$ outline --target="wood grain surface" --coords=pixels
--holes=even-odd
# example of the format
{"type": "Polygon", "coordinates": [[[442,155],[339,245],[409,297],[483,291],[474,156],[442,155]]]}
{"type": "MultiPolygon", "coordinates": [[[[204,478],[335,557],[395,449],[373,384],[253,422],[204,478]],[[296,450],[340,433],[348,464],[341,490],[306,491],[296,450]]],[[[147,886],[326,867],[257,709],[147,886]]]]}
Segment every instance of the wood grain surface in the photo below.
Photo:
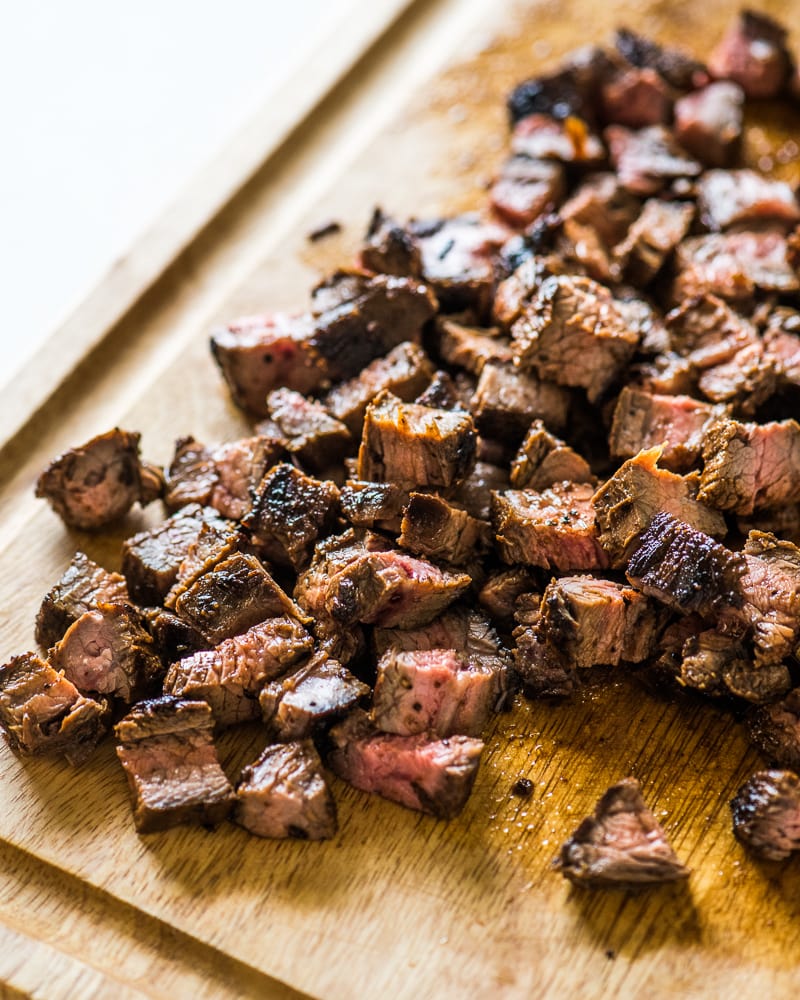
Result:
{"type": "MultiPolygon", "coordinates": [[[[261,842],[229,824],[213,832],[187,828],[139,838],[131,822],[126,782],[108,743],[79,771],[49,760],[22,761],[0,747],[0,976],[11,989],[46,996],[126,995],[124,990],[172,996],[291,996],[288,986],[318,997],[650,997],[795,996],[798,980],[800,863],[757,863],[732,837],[727,801],[758,762],[737,720],[698,698],[664,699],[621,671],[596,671],[578,698],[560,706],[521,700],[493,725],[472,798],[459,819],[441,823],[334,782],[342,829],[331,843],[261,842]],[[633,773],[692,875],[687,884],[642,892],[587,892],[572,888],[550,867],[556,850],[611,782],[633,773]],[[533,781],[533,795],[522,800],[510,790],[520,776],[533,781]],[[47,989],[57,979],[65,984],[62,995],[47,989]]],[[[0,657],[32,647],[35,609],[76,548],[114,569],[122,538],[159,514],[136,515],[109,537],[69,533],[31,493],[37,471],[57,451],[116,423],[143,431],[143,450],[151,460],[168,460],[174,438],[189,433],[209,441],[235,435],[245,426],[230,404],[207,350],[208,327],[230,315],[303,304],[316,276],[351,257],[375,203],[402,216],[473,207],[507,143],[503,96],[515,80],[540,70],[576,44],[600,39],[621,22],[702,50],[717,38],[734,9],[716,0],[692,8],[657,2],[499,4],[483,0],[445,0],[413,6],[387,41],[294,134],[292,143],[237,197],[196,245],[123,320],[0,453],[0,657]],[[343,232],[312,246],[304,237],[316,222],[341,219],[343,232]]],[[[797,130],[799,119],[764,108],[750,125],[747,155],[753,160],[797,130]]],[[[221,755],[230,771],[257,753],[263,738],[257,727],[225,734],[221,755]]],[[[785,19],[800,6],[762,4],[785,19]]]]}

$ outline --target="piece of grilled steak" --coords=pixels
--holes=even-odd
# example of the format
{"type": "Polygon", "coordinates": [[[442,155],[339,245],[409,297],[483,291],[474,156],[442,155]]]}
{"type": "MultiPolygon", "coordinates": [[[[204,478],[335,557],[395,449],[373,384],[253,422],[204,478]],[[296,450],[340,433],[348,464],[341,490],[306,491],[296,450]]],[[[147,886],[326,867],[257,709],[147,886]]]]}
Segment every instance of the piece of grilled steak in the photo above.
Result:
{"type": "Polygon", "coordinates": [[[198,652],[172,663],[164,681],[164,693],[191,700],[202,699],[210,705],[216,724],[223,726],[261,717],[258,696],[265,684],[289,670],[300,658],[311,653],[314,639],[293,617],[273,617],[255,625],[242,634],[226,639],[212,649],[198,652]]]}
{"type": "Polygon", "coordinates": [[[400,225],[395,219],[383,212],[380,207],[376,207],[373,212],[359,257],[360,265],[370,271],[386,274],[417,277],[421,276],[422,262],[419,246],[407,229],[400,225]]]}
{"type": "Polygon", "coordinates": [[[259,701],[264,720],[273,736],[280,741],[303,738],[311,734],[317,723],[344,714],[354,707],[358,701],[369,693],[369,687],[356,678],[346,667],[323,651],[319,651],[286,676],[266,684],[261,691],[259,701]]]}
{"type": "Polygon", "coordinates": [[[762,858],[775,861],[785,860],[794,851],[800,849],[800,778],[791,770],[769,770],[756,773],[739,789],[731,804],[734,835],[762,858]]]}
{"type": "Polygon", "coordinates": [[[538,419],[533,421],[511,465],[510,477],[511,485],[517,490],[526,488],[537,492],[567,480],[576,483],[595,481],[587,460],[548,430],[543,421],[538,419]]]}
{"type": "Polygon", "coordinates": [[[714,77],[735,81],[741,86],[748,98],[775,98],[786,87],[794,66],[792,57],[787,47],[787,29],[764,13],[751,10],[742,10],[711,54],[709,60],[709,69],[714,77]]]}
{"type": "Polygon", "coordinates": [[[209,643],[203,636],[169,609],[160,607],[141,608],[142,622],[152,637],[156,651],[165,669],[174,662],[197,651],[209,648],[209,643]]]}
{"type": "Polygon", "coordinates": [[[131,605],[116,603],[97,603],[94,609],[87,611],[76,620],[50,651],[49,660],[54,669],[62,672],[82,693],[99,694],[117,698],[128,703],[151,693],[163,676],[163,666],[155,650],[152,637],[144,628],[136,610],[131,605]]]}
{"type": "Polygon", "coordinates": [[[117,754],[125,771],[133,798],[134,823],[139,834],[160,831],[181,823],[215,825],[227,817],[235,801],[234,791],[220,765],[212,738],[214,720],[209,705],[204,701],[190,701],[167,695],[156,699],[140,702],[116,726],[117,754]]]}
{"type": "Polygon", "coordinates": [[[740,314],[715,294],[702,294],[684,301],[668,313],[665,319],[672,350],[689,360],[694,368],[702,370],[730,361],[744,348],[753,346],[759,342],[758,330],[752,322],[740,314]]]}
{"type": "Polygon", "coordinates": [[[580,120],[562,119],[546,114],[531,114],[517,121],[513,128],[510,148],[514,154],[534,159],[551,160],[588,167],[597,167],[605,158],[605,148],[597,135],[588,129],[586,122],[580,120]]]}
{"type": "Polygon", "coordinates": [[[409,491],[393,483],[378,483],[349,479],[341,489],[341,503],[343,513],[354,527],[381,529],[396,534],[400,532],[403,513],[409,501],[409,491]]]}
{"type": "Polygon", "coordinates": [[[655,278],[673,250],[687,234],[695,214],[695,207],[692,203],[679,201],[669,202],[654,197],[646,201],[638,218],[631,226],[624,239],[613,250],[616,267],[624,279],[642,288],[655,278]]]}
{"type": "Polygon", "coordinates": [[[184,558],[179,565],[175,582],[166,595],[163,602],[166,609],[174,609],[178,598],[196,582],[198,578],[238,552],[248,552],[250,547],[243,533],[234,529],[230,530],[222,529],[209,524],[203,524],[195,539],[188,545],[184,558]]]}
{"type": "Polygon", "coordinates": [[[739,85],[730,81],[713,82],[699,90],[695,90],[679,98],[674,105],[674,133],[680,145],[699,161],[709,167],[724,167],[731,163],[738,153],[742,137],[744,93],[739,85]]]}
{"type": "Polygon", "coordinates": [[[563,167],[556,161],[530,158],[527,154],[515,154],[505,160],[492,184],[489,195],[492,207],[497,215],[511,226],[523,228],[531,224],[540,216],[555,209],[563,199],[566,189],[563,167]]]}
{"type": "Polygon", "coordinates": [[[505,628],[509,627],[513,622],[517,598],[524,594],[530,594],[537,586],[533,571],[525,567],[511,567],[513,568],[493,572],[489,574],[478,595],[478,602],[491,618],[505,628]]]}
{"type": "Polygon", "coordinates": [[[403,515],[398,544],[411,552],[459,566],[469,562],[487,549],[491,534],[487,523],[474,518],[465,511],[453,506],[439,496],[412,492],[403,515]]]}
{"type": "Polygon", "coordinates": [[[0,668],[0,725],[12,749],[23,755],[63,754],[72,765],[79,765],[89,757],[108,729],[109,715],[106,700],[93,700],[82,695],[72,682],[32,652],[14,657],[0,668]]]}
{"type": "Polygon", "coordinates": [[[752,742],[765,756],[769,763],[796,770],[800,768],[800,689],[796,688],[787,694],[785,698],[772,704],[761,706],[750,712],[747,720],[749,736],[752,742]]]}
{"type": "Polygon", "coordinates": [[[508,474],[502,467],[483,461],[477,461],[473,471],[461,485],[450,495],[452,500],[462,506],[471,516],[483,521],[491,520],[492,500],[495,491],[507,489],[510,484],[508,474]]]}
{"type": "Polygon", "coordinates": [[[275,435],[285,443],[286,450],[304,467],[318,472],[332,468],[343,459],[354,446],[350,432],[344,424],[329,414],[321,404],[287,388],[281,388],[272,391],[267,398],[268,420],[259,426],[265,429],[275,427],[275,435]]]}
{"type": "Polygon", "coordinates": [[[741,169],[737,170],[709,170],[697,181],[698,207],[702,221],[710,231],[724,230],[733,226],[752,225],[763,221],[784,222],[789,230],[800,221],[800,207],[792,187],[786,182],[768,178],[753,170],[741,169]]]}
{"type": "Polygon", "coordinates": [[[58,456],[41,474],[36,484],[36,496],[47,499],[53,509],[70,528],[92,531],[119,520],[138,502],[144,506],[162,495],[164,486],[163,474],[160,468],[142,462],[139,455],[140,434],[116,428],[58,456]]]}
{"type": "Polygon", "coordinates": [[[615,32],[614,40],[617,53],[627,62],[635,67],[652,69],[668,84],[680,90],[685,90],[702,86],[708,79],[708,72],[705,66],[693,56],[680,48],[662,45],[627,28],[620,28],[615,32]]]}
{"type": "Polygon", "coordinates": [[[82,615],[101,603],[126,603],[129,599],[125,578],[117,573],[110,573],[79,551],[75,554],[63,575],[44,597],[36,618],[35,637],[40,648],[47,650],[60,640],[71,624],[82,615]]]}
{"type": "Polygon", "coordinates": [[[713,695],[730,694],[756,704],[773,701],[786,693],[791,685],[791,678],[787,667],[781,663],[769,664],[757,663],[741,641],[734,636],[713,630],[707,630],[689,636],[684,643],[680,671],[680,684],[713,695]]]}
{"type": "Polygon", "coordinates": [[[462,734],[476,737],[482,734],[503,694],[501,673],[490,663],[478,661],[470,662],[464,654],[451,649],[404,651],[392,648],[383,655],[378,664],[371,719],[382,732],[411,735],[427,732],[440,737],[462,734]]]}
{"type": "Polygon", "coordinates": [[[236,788],[236,802],[233,814],[234,821],[255,835],[267,838],[316,840],[329,839],[337,833],[337,815],[335,802],[324,776],[319,756],[311,740],[298,740],[267,747],[256,761],[246,767],[236,788]]]}
{"type": "Polygon", "coordinates": [[[586,818],[562,847],[557,862],[562,874],[575,885],[597,887],[621,885],[641,886],[685,879],[691,873],[679,860],[666,838],[665,832],[643,800],[638,780],[626,778],[609,788],[598,801],[593,816],[586,818]]]}
{"type": "Polygon", "coordinates": [[[355,787],[441,819],[451,819],[461,812],[471,792],[484,744],[480,740],[465,736],[454,736],[444,739],[430,739],[427,735],[404,736],[380,733],[362,710],[357,710],[330,730],[333,748],[328,757],[328,763],[334,773],[355,787]]]}
{"type": "Polygon", "coordinates": [[[610,158],[615,168],[621,184],[632,194],[645,197],[655,195],[675,179],[696,177],[702,170],[701,165],[687,154],[675,141],[673,134],[664,125],[658,124],[637,130],[632,130],[621,125],[613,124],[604,129],[604,137],[608,145],[610,158]]]}
{"type": "Polygon", "coordinates": [[[551,382],[541,380],[533,373],[521,371],[511,364],[489,362],[483,366],[471,407],[477,427],[483,435],[508,442],[510,450],[517,446],[534,420],[541,419],[550,429],[561,430],[566,426],[571,398],[567,390],[551,382]]]}

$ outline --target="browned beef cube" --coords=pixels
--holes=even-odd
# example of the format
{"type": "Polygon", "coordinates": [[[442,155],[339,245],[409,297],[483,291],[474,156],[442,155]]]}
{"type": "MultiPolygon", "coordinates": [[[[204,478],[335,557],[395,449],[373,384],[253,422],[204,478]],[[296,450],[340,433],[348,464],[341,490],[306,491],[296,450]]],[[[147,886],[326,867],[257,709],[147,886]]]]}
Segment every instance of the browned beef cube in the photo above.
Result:
{"type": "Polygon", "coordinates": [[[50,652],[50,661],[54,669],[62,672],[81,692],[111,696],[130,702],[144,696],[163,675],[162,664],[155,651],[152,638],[143,627],[136,612],[130,605],[98,603],[95,608],[86,612],[74,622],[50,652]]]}
{"type": "Polygon", "coordinates": [[[320,651],[283,678],[268,683],[262,688],[259,698],[262,715],[272,734],[281,741],[308,737],[317,723],[330,718],[343,715],[355,706],[360,699],[369,693],[369,688],[337,660],[320,651]]]}
{"type": "Polygon", "coordinates": [[[166,475],[167,480],[165,502],[168,510],[175,511],[188,504],[194,503],[215,508],[224,516],[236,520],[242,517],[248,508],[251,492],[271,466],[284,455],[283,443],[272,436],[260,435],[225,443],[209,448],[189,436],[176,441],[175,455],[166,475]]]}
{"type": "Polygon", "coordinates": [[[437,341],[438,353],[442,360],[448,364],[463,368],[478,376],[487,362],[510,362],[512,358],[511,349],[507,340],[499,336],[496,328],[479,328],[466,326],[452,319],[440,317],[437,322],[437,341]]]}
{"type": "Polygon", "coordinates": [[[62,638],[68,627],[83,614],[101,603],[125,603],[128,599],[128,591],[124,577],[117,573],[110,573],[87,557],[83,552],[76,552],[62,577],[50,590],[44,598],[36,618],[36,641],[41,648],[46,650],[62,638]]]}
{"type": "Polygon", "coordinates": [[[176,580],[164,599],[165,608],[174,609],[177,600],[200,576],[237,552],[248,550],[248,544],[240,532],[221,530],[213,525],[203,524],[196,538],[187,547],[185,556],[178,569],[176,580]]]}
{"type": "Polygon", "coordinates": [[[772,664],[756,663],[748,653],[743,643],[731,635],[712,630],[707,630],[688,637],[683,647],[680,680],[683,685],[711,694],[731,694],[756,704],[772,701],[786,693],[791,685],[790,673],[784,664],[776,663],[772,664]]]}
{"type": "Polygon", "coordinates": [[[800,315],[791,310],[775,310],[776,314],[771,319],[764,334],[764,345],[769,356],[773,362],[780,387],[791,386],[800,388],[800,325],[800,315]]]}
{"type": "Polygon", "coordinates": [[[561,208],[559,214],[565,224],[572,223],[584,230],[593,231],[601,244],[607,251],[620,242],[639,214],[640,206],[639,200],[624,188],[615,174],[604,172],[588,176],[561,208]]]}
{"type": "Polygon", "coordinates": [[[360,263],[365,269],[379,273],[420,277],[422,265],[419,247],[407,229],[398,224],[395,220],[376,207],[370,222],[365,241],[360,253],[360,263]]]}
{"type": "Polygon", "coordinates": [[[139,455],[140,434],[116,428],[56,457],[38,478],[35,496],[45,498],[67,526],[82,530],[95,530],[121,519],[137,501],[144,506],[162,495],[164,485],[162,469],[141,462],[139,455]]]}
{"type": "Polygon", "coordinates": [[[513,129],[511,147],[514,154],[537,160],[549,160],[593,166],[605,159],[605,150],[601,141],[587,126],[586,121],[573,117],[560,120],[547,114],[532,114],[517,121],[513,129]]]}
{"type": "Polygon", "coordinates": [[[329,765],[336,774],[355,787],[441,819],[451,819],[461,812],[471,792],[484,744],[480,740],[464,736],[455,736],[440,740],[431,740],[427,735],[403,736],[379,733],[364,712],[357,711],[332,729],[330,734],[334,748],[328,758],[329,765]]]}
{"type": "Polygon", "coordinates": [[[262,480],[254,496],[251,509],[241,522],[252,531],[260,548],[268,558],[279,564],[299,570],[308,563],[316,543],[332,531],[337,526],[340,507],[340,493],[332,481],[321,481],[307,476],[287,463],[281,463],[273,468],[262,480]]]}
{"type": "Polygon", "coordinates": [[[514,642],[513,658],[516,671],[521,681],[525,695],[531,698],[564,698],[572,694],[579,685],[578,673],[574,662],[553,643],[540,636],[537,626],[541,617],[541,595],[537,593],[521,594],[516,602],[514,614],[516,625],[512,634],[514,642]]]}
{"type": "Polygon", "coordinates": [[[523,368],[534,371],[541,378],[553,381],[560,385],[584,387],[590,401],[596,401],[618,377],[635,351],[639,338],[629,327],[619,312],[608,289],[588,278],[563,275],[545,279],[535,297],[514,325],[512,332],[515,357],[523,368]]]}
{"type": "Polygon", "coordinates": [[[562,199],[566,188],[563,167],[557,162],[531,158],[526,155],[513,155],[505,161],[490,190],[490,200],[495,212],[512,227],[523,228],[531,224],[541,215],[554,210],[562,199]]]}
{"type": "Polygon", "coordinates": [[[541,381],[536,375],[523,372],[508,364],[488,363],[483,368],[473,400],[473,411],[476,423],[482,434],[502,440],[520,440],[535,419],[540,419],[549,427],[559,431],[566,425],[570,401],[567,391],[551,382],[541,381]]]}
{"type": "Polygon", "coordinates": [[[782,700],[769,705],[760,706],[749,714],[748,727],[750,739],[765,756],[770,763],[795,769],[800,768],[800,689],[795,688],[782,700]]]}
{"type": "Polygon", "coordinates": [[[567,480],[574,482],[592,482],[594,477],[586,460],[561,440],[548,431],[543,421],[534,419],[511,466],[510,482],[517,489],[526,488],[537,491],[567,480]]]}
{"type": "Polygon", "coordinates": [[[648,355],[658,355],[669,351],[670,345],[669,336],[661,313],[645,298],[638,295],[634,289],[625,287],[619,290],[615,303],[618,310],[626,323],[640,337],[639,352],[648,355]]]}
{"type": "Polygon", "coordinates": [[[182,823],[214,825],[226,818],[234,804],[234,792],[220,765],[212,738],[213,718],[210,707],[203,701],[189,701],[170,696],[139,703],[114,729],[118,740],[117,754],[125,771],[133,798],[134,822],[139,833],[155,832],[182,823]]]}
{"type": "Polygon", "coordinates": [[[646,201],[638,218],[631,226],[623,241],[614,248],[614,257],[625,279],[640,287],[649,283],[660,270],[668,256],[686,235],[694,217],[695,209],[692,203],[678,201],[670,202],[652,198],[646,201]]]}
{"type": "Polygon", "coordinates": [[[636,373],[638,386],[648,392],[681,395],[696,392],[697,372],[690,359],[680,357],[672,351],[654,358],[653,362],[637,366],[636,373]]]}
{"type": "Polygon", "coordinates": [[[353,444],[350,433],[344,424],[330,415],[321,404],[315,402],[290,389],[282,388],[270,393],[267,400],[270,419],[277,426],[289,452],[308,468],[318,471],[329,468],[339,462],[350,450],[353,444]]]}
{"type": "Polygon", "coordinates": [[[378,483],[355,480],[348,480],[341,491],[341,502],[344,515],[355,527],[380,528],[396,534],[400,532],[400,526],[403,512],[408,503],[409,491],[393,483],[378,483]]]}
{"type": "Polygon", "coordinates": [[[515,86],[507,99],[507,106],[512,124],[530,115],[543,114],[562,119],[572,116],[589,120],[593,115],[596,92],[601,83],[613,69],[613,64],[605,51],[597,46],[586,46],[571,53],[556,71],[525,80],[515,86]]]}
{"type": "Polygon", "coordinates": [[[703,295],[686,301],[667,315],[666,322],[672,349],[688,359],[697,368],[703,370],[731,360],[743,349],[758,344],[758,331],[752,323],[715,295],[703,295]]]}
{"type": "Polygon", "coordinates": [[[494,491],[505,489],[509,486],[508,473],[503,469],[491,463],[479,461],[470,475],[451,496],[452,500],[462,506],[472,516],[480,520],[489,521],[491,517],[492,496],[494,491]]]}
{"type": "Polygon", "coordinates": [[[392,349],[386,356],[375,359],[358,375],[333,387],[322,400],[328,412],[346,425],[352,435],[357,438],[361,435],[365,413],[369,404],[375,396],[383,390],[387,390],[405,402],[413,401],[427,386],[433,374],[433,366],[421,347],[411,342],[404,342],[392,349]]]}
{"type": "Polygon", "coordinates": [[[725,608],[742,607],[741,581],[746,571],[746,562],[741,554],[732,552],[708,535],[664,511],[655,514],[647,528],[641,534],[628,562],[626,574],[630,582],[645,593],[678,610],[685,612],[695,611],[709,618],[725,608]]]}
{"type": "MultiPolygon", "coordinates": [[[[493,303],[492,318],[503,330],[508,330],[520,315],[525,304],[532,298],[542,281],[553,273],[564,273],[566,266],[558,258],[534,255],[525,258],[510,275],[498,284],[493,303]]],[[[568,202],[562,210],[562,215],[567,209],[568,202]]]]}
{"type": "Polygon", "coordinates": [[[694,177],[701,173],[702,166],[677,145],[671,132],[662,125],[655,125],[635,131],[620,125],[610,125],[603,133],[609,148],[610,157],[621,182],[631,193],[642,196],[656,194],[675,178],[694,177]]]}
{"type": "Polygon", "coordinates": [[[83,696],[71,681],[33,653],[27,653],[13,658],[0,668],[0,725],[12,748],[22,755],[63,754],[73,766],[83,763],[106,732],[108,723],[108,709],[105,700],[94,700],[83,696]]]}
{"type": "Polygon", "coordinates": [[[122,568],[131,598],[139,604],[156,605],[160,603],[177,580],[179,568],[186,557],[188,547],[197,539],[204,525],[217,529],[222,536],[228,533],[236,533],[236,527],[229,521],[221,517],[216,510],[192,504],[182,509],[153,529],[141,532],[124,541],[122,552],[122,568]]]}
{"type": "Polygon", "coordinates": [[[785,182],[768,178],[753,170],[741,169],[737,170],[709,170],[697,181],[698,205],[702,221],[712,231],[724,230],[734,225],[751,224],[765,221],[780,221],[790,228],[800,222],[800,207],[791,186],[785,182]]]}
{"type": "Polygon", "coordinates": [[[381,658],[378,664],[373,706],[371,717],[379,730],[406,736],[427,732],[443,738],[456,734],[480,737],[503,693],[499,673],[487,665],[470,663],[463,655],[451,649],[438,649],[422,651],[403,651],[391,648],[381,658]]]}
{"type": "Polygon", "coordinates": [[[267,416],[266,397],[275,388],[282,386],[304,393],[315,392],[329,377],[327,366],[311,341],[313,321],[309,314],[293,316],[277,312],[273,315],[247,317],[230,323],[227,327],[213,332],[211,350],[236,403],[255,416],[267,416]]]}
{"type": "Polygon", "coordinates": [[[783,506],[800,500],[800,425],[794,420],[757,424],[724,419],[715,422],[706,434],[703,449],[704,467],[700,482],[699,498],[717,509],[747,515],[757,509],[783,506]]]}
{"type": "Polygon", "coordinates": [[[609,555],[612,565],[618,568],[625,565],[629,549],[649,526],[657,512],[667,512],[690,527],[717,538],[724,537],[727,526],[721,514],[695,499],[697,492],[698,480],[696,475],[680,476],[658,467],[660,448],[652,448],[625,462],[615,474],[598,490],[593,498],[600,543],[609,555]]]}
{"type": "Polygon", "coordinates": [[[743,9],[709,57],[709,69],[714,77],[732,80],[740,85],[748,98],[773,98],[779,95],[786,85],[793,69],[793,60],[787,48],[787,29],[764,13],[743,9]]]}
{"type": "Polygon", "coordinates": [[[689,469],[697,463],[700,457],[706,432],[713,423],[726,415],[725,407],[701,402],[689,396],[656,394],[626,385],[620,394],[615,408],[609,439],[611,455],[620,458],[631,458],[643,450],[659,446],[663,449],[659,461],[666,468],[679,472],[689,469]]]}
{"type": "Polygon", "coordinates": [[[217,725],[228,725],[261,717],[257,698],[264,685],[288,670],[303,656],[310,654],[313,647],[313,638],[295,619],[284,616],[263,621],[241,634],[225,640],[213,649],[197,652],[172,664],[164,681],[164,693],[191,700],[202,699],[210,705],[217,725]]]}
{"type": "Polygon", "coordinates": [[[536,583],[533,572],[524,567],[516,567],[490,573],[478,595],[479,605],[495,620],[505,627],[513,621],[517,600],[522,594],[529,594],[535,589],[536,583]]]}
{"type": "Polygon", "coordinates": [[[665,832],[642,799],[639,782],[632,778],[627,778],[610,787],[598,801],[593,815],[582,822],[561,849],[558,862],[563,875],[576,885],[595,887],[622,885],[647,885],[674,881],[688,877],[689,871],[679,860],[666,838],[665,832]]]}
{"type": "Polygon", "coordinates": [[[448,373],[442,370],[437,370],[433,375],[429,384],[421,394],[414,400],[417,404],[437,408],[450,410],[455,409],[464,409],[461,397],[461,383],[457,383],[448,373]]]}
{"type": "Polygon", "coordinates": [[[778,380],[778,371],[774,360],[763,343],[756,343],[737,352],[729,361],[705,370],[698,380],[698,388],[706,398],[715,403],[729,404],[739,415],[752,416],[775,392],[778,380]]]}
{"type": "Polygon", "coordinates": [[[701,89],[687,94],[676,101],[674,108],[674,130],[676,138],[683,148],[705,165],[713,167],[723,167],[733,163],[738,152],[742,136],[744,93],[738,84],[726,81],[712,83],[701,89]]]}
{"type": "Polygon", "coordinates": [[[311,740],[301,740],[267,747],[255,762],[245,768],[236,789],[236,802],[233,819],[255,836],[280,839],[289,838],[320,840],[333,837],[337,830],[337,816],[335,802],[323,774],[320,758],[311,740]]]}
{"type": "Polygon", "coordinates": [[[367,411],[358,460],[358,478],[363,480],[390,481],[407,488],[453,486],[467,477],[474,467],[477,437],[471,416],[463,412],[442,410],[403,402],[384,391],[370,405],[367,411]]]}
{"type": "Polygon", "coordinates": [[[538,566],[560,572],[600,569],[608,566],[608,558],[599,541],[592,502],[594,486],[590,484],[578,484],[565,482],[539,492],[531,490],[497,492],[493,499],[492,521],[496,534],[500,555],[506,563],[538,566]]]}
{"type": "Polygon", "coordinates": [[[168,665],[183,657],[202,649],[207,649],[210,645],[204,637],[170,610],[159,607],[142,609],[143,622],[153,638],[156,650],[163,664],[168,665]]]}
{"type": "Polygon", "coordinates": [[[214,645],[234,636],[241,635],[253,626],[270,618],[286,615],[304,621],[304,615],[278,585],[254,555],[235,553],[198,577],[195,582],[182,593],[175,602],[175,611],[181,618],[203,635],[210,644],[214,645]]]}
{"type": "Polygon", "coordinates": [[[608,81],[602,88],[601,101],[603,116],[607,122],[619,124],[635,129],[653,125],[666,124],[671,117],[673,104],[673,93],[659,73],[650,68],[631,68],[622,70],[608,81]]]}
{"type": "Polygon", "coordinates": [[[800,778],[792,771],[770,770],[754,773],[739,790],[730,804],[735,835],[762,858],[774,861],[784,860],[794,851],[800,849],[800,778]]]}
{"type": "Polygon", "coordinates": [[[614,39],[617,52],[633,67],[654,69],[670,86],[685,90],[701,86],[708,80],[708,73],[705,66],[681,48],[665,46],[625,28],[620,28],[615,33],[614,39]]]}
{"type": "Polygon", "coordinates": [[[439,496],[411,492],[401,523],[401,533],[397,543],[415,553],[457,565],[464,565],[487,548],[491,536],[487,524],[472,517],[465,511],[453,506],[439,496]]]}

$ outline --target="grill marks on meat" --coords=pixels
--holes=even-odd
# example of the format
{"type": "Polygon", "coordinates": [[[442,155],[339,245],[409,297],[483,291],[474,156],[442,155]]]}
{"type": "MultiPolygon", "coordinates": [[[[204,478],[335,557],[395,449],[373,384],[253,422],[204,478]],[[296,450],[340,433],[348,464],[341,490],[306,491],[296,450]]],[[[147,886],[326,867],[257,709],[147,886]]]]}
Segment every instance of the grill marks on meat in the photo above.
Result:
{"type": "Polygon", "coordinates": [[[334,800],[323,773],[321,760],[311,740],[299,740],[267,747],[255,762],[245,768],[236,789],[236,801],[233,817],[238,824],[257,836],[276,839],[292,838],[308,840],[330,839],[337,833],[337,814],[334,800]]]}
{"type": "Polygon", "coordinates": [[[38,478],[35,496],[46,499],[67,526],[81,530],[93,531],[122,519],[136,502],[146,505],[162,494],[164,485],[162,469],[141,462],[139,455],[140,434],[116,428],[56,457],[38,478]]]}
{"type": "Polygon", "coordinates": [[[60,640],[71,624],[84,614],[102,603],[124,603],[128,601],[128,592],[125,578],[117,573],[110,573],[87,557],[83,552],[76,552],[63,576],[44,597],[36,618],[35,637],[39,646],[46,650],[60,640]]]}
{"type": "Polygon", "coordinates": [[[665,832],[643,800],[638,781],[627,777],[608,789],[597,803],[594,814],[583,821],[562,848],[557,863],[563,875],[576,885],[599,887],[611,885],[644,885],[675,881],[688,877],[689,871],[679,860],[666,838],[665,832]]]}
{"type": "Polygon", "coordinates": [[[215,825],[227,817],[234,803],[234,792],[219,762],[212,738],[213,720],[211,709],[205,701],[189,701],[170,696],[139,703],[114,729],[118,740],[117,753],[128,780],[134,803],[134,822],[139,833],[155,832],[182,823],[215,825]]]}
{"type": "Polygon", "coordinates": [[[398,544],[412,552],[455,565],[467,564],[487,548],[491,537],[488,525],[437,496],[418,493],[411,493],[403,515],[398,544]]]}
{"type": "Polygon", "coordinates": [[[778,861],[786,859],[794,851],[800,849],[800,779],[793,771],[779,770],[758,771],[741,787],[730,804],[735,835],[759,856],[768,860],[778,861]]]}
{"type": "Polygon", "coordinates": [[[395,533],[399,533],[403,513],[409,501],[409,491],[400,487],[393,483],[378,483],[355,480],[348,480],[341,491],[341,502],[344,515],[354,527],[378,528],[395,533]]]}
{"type": "Polygon", "coordinates": [[[740,85],[748,98],[764,99],[777,97],[786,85],[795,65],[787,48],[787,31],[777,22],[765,14],[744,9],[711,54],[709,60],[709,70],[713,76],[734,81],[740,85]]]}

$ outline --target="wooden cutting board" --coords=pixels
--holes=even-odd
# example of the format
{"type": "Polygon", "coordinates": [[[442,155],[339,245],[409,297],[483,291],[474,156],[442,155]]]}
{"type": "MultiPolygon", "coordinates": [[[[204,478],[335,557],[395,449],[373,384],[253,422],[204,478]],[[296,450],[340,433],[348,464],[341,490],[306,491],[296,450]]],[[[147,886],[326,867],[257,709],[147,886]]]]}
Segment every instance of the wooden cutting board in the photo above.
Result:
{"type": "MultiPolygon", "coordinates": [[[[261,842],[229,824],[213,832],[189,828],[138,838],[132,826],[126,783],[109,743],[80,771],[46,760],[22,761],[0,746],[0,981],[33,996],[293,996],[292,988],[320,997],[545,997],[794,995],[798,980],[800,865],[755,862],[732,837],[727,800],[759,763],[736,719],[697,699],[668,700],[618,672],[606,673],[569,704],[519,703],[493,726],[472,798],[460,819],[443,824],[335,783],[341,829],[332,843],[261,842]],[[573,890],[550,866],[556,850],[611,782],[633,773],[692,875],[687,884],[640,893],[573,890]],[[520,776],[534,783],[529,799],[511,793],[520,776]]],[[[175,437],[189,433],[210,442],[243,431],[207,352],[208,327],[233,315],[304,304],[311,284],[326,269],[350,259],[374,204],[403,216],[474,207],[507,143],[503,98],[512,83],[549,65],[574,45],[601,39],[620,23],[702,50],[718,37],[734,8],[715,0],[693,10],[659,2],[501,4],[487,0],[443,0],[413,6],[262,168],[9,442],[0,455],[0,657],[32,647],[35,609],[77,547],[113,569],[123,537],[158,515],[137,515],[109,538],[69,533],[31,493],[36,474],[52,454],[116,423],[143,431],[143,452],[154,461],[168,460],[175,437]],[[343,233],[311,246],[304,234],[329,217],[342,221],[343,233]]],[[[748,132],[748,156],[755,160],[797,132],[798,120],[763,109],[748,132]]],[[[261,734],[250,730],[226,735],[221,750],[228,767],[256,754],[261,734]]],[[[800,5],[763,5],[787,21],[800,5]]],[[[798,179],[797,159],[779,169],[798,179]]]]}

